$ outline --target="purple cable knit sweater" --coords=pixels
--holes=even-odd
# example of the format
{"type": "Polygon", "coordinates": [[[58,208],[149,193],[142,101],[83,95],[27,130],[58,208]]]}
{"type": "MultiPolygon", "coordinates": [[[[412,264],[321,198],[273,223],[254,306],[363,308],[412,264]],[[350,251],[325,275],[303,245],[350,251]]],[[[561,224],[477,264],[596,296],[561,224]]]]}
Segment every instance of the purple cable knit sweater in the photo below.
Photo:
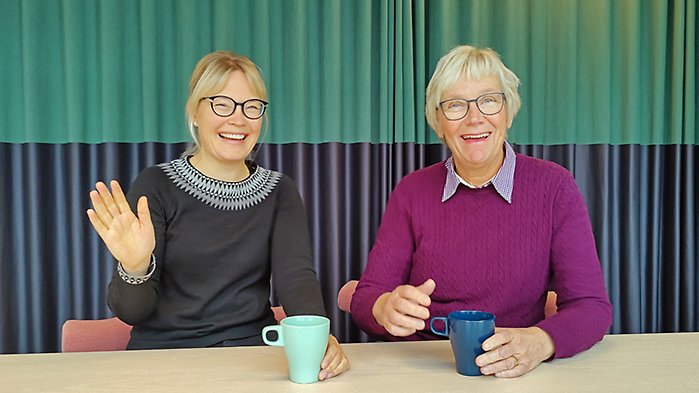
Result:
{"type": "Polygon", "coordinates": [[[464,309],[485,310],[496,314],[496,325],[502,327],[539,327],[548,333],[554,342],[557,358],[568,357],[589,348],[601,339],[611,325],[611,310],[584,201],[571,174],[557,164],[517,154],[512,203],[508,204],[491,186],[473,190],[460,185],[455,195],[442,204],[441,199],[446,177],[444,161],[408,175],[397,185],[390,198],[364,273],[352,298],[351,309],[353,318],[360,328],[370,335],[383,340],[439,339],[427,329],[405,338],[392,337],[372,316],[372,307],[378,297],[402,284],[418,285],[433,277],[437,286],[431,297],[430,316],[445,316],[452,311],[464,309]],[[558,293],[558,313],[544,320],[544,307],[548,288],[558,293]]]}

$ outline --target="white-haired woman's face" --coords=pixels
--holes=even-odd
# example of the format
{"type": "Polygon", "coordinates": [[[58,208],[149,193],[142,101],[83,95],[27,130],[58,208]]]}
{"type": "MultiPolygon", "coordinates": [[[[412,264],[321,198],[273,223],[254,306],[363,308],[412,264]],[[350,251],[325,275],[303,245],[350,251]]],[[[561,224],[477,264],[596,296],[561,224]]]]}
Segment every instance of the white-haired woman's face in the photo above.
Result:
{"type": "Polygon", "coordinates": [[[507,131],[512,124],[508,121],[507,110],[499,80],[495,75],[475,80],[461,78],[451,87],[445,90],[440,98],[440,106],[437,110],[437,134],[447,145],[454,157],[454,162],[458,174],[468,181],[466,173],[490,172],[494,169],[493,176],[500,167],[504,158],[503,144],[507,136],[507,131]],[[486,115],[480,110],[475,99],[482,97],[479,103],[482,109],[487,113],[497,109],[497,104],[492,102],[502,98],[502,108],[495,114],[486,115]],[[468,108],[466,115],[458,120],[448,120],[447,115],[452,118],[458,117],[459,111],[464,109],[464,103],[468,108]],[[445,110],[453,112],[445,115],[445,110]],[[466,104],[463,100],[470,101],[466,104]]]}

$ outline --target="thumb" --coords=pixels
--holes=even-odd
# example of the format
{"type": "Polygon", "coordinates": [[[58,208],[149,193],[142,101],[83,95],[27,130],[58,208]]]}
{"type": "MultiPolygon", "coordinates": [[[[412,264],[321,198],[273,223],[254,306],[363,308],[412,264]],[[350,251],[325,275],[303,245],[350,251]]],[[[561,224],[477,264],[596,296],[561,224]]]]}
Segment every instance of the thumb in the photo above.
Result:
{"type": "Polygon", "coordinates": [[[152,226],[151,218],[150,213],[148,206],[147,196],[141,196],[138,201],[137,206],[138,218],[141,224],[145,226],[152,226]]]}
{"type": "Polygon", "coordinates": [[[416,288],[428,296],[432,294],[436,287],[436,284],[434,280],[430,278],[416,288]]]}

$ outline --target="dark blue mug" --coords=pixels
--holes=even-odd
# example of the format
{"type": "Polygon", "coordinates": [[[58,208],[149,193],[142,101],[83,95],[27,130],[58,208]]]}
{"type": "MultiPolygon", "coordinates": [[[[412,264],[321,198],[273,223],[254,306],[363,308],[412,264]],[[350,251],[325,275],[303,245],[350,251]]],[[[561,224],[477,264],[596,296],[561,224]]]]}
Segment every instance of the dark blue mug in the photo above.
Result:
{"type": "Polygon", "coordinates": [[[430,330],[436,334],[449,337],[456,363],[456,369],[459,374],[470,376],[477,376],[481,375],[480,369],[475,362],[476,357],[483,353],[482,344],[485,340],[494,334],[495,320],[495,316],[491,313],[481,311],[469,310],[462,310],[449,313],[447,317],[435,317],[430,320],[430,330]],[[437,330],[434,325],[435,321],[442,321],[444,324],[444,330],[437,330]]]}

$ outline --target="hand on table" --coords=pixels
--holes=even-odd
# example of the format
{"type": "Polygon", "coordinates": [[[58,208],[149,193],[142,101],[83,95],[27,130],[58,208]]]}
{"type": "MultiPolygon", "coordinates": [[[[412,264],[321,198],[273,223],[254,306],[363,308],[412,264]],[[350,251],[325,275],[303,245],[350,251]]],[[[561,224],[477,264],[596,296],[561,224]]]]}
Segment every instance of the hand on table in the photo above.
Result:
{"type": "Polygon", "coordinates": [[[330,335],[325,355],[321,363],[321,370],[318,377],[320,381],[336,376],[349,369],[349,362],[338,341],[333,335],[330,335]]]}
{"type": "Polygon", "coordinates": [[[118,182],[113,179],[110,184],[112,190],[111,194],[104,182],[98,182],[95,190],[90,191],[90,197],[93,207],[86,212],[92,225],[111,253],[121,264],[126,272],[135,275],[144,275],[147,271],[150,262],[150,258],[155,246],[155,236],[148,206],[147,198],[143,196],[138,200],[138,218],[134,215],[118,182]]]}
{"type": "Polygon", "coordinates": [[[434,280],[429,279],[419,286],[403,285],[396,287],[393,291],[382,294],[375,303],[372,309],[372,313],[378,324],[382,326],[392,335],[400,337],[405,337],[425,328],[425,320],[429,318],[430,314],[427,307],[431,304],[430,296],[433,292],[436,286],[434,280]]]}
{"type": "Polygon", "coordinates": [[[555,350],[553,342],[548,334],[538,327],[528,328],[496,328],[494,335],[484,341],[482,347],[486,352],[476,358],[476,363],[481,369],[481,373],[485,375],[493,374],[497,377],[516,377],[531,371],[554,354],[555,350]]]}

